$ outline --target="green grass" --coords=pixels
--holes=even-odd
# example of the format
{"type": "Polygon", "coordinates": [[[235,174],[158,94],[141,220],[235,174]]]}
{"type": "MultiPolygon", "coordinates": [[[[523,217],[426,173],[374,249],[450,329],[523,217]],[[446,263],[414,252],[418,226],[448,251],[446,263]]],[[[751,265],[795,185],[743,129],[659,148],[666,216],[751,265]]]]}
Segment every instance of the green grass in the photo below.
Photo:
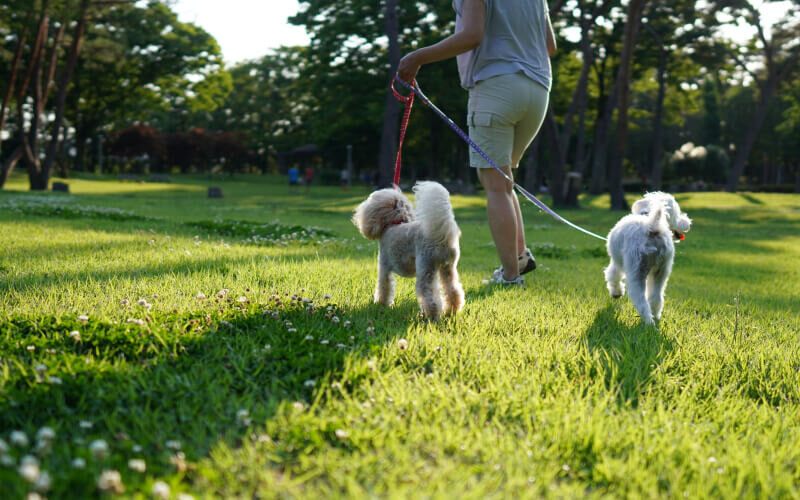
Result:
{"type": "MultiPolygon", "coordinates": [[[[601,278],[606,259],[602,243],[559,224],[523,201],[526,231],[540,267],[524,289],[504,290],[481,284],[498,263],[486,223],[483,197],[452,197],[462,234],[460,271],[468,300],[462,313],[435,324],[419,319],[412,280],[399,280],[396,305],[389,310],[372,304],[377,244],[361,239],[348,217],[368,190],[313,187],[311,194],[290,194],[282,178],[244,177],[211,181],[204,177],[178,177],[172,184],[138,184],[91,177],[69,179],[72,195],[28,193],[25,178],[17,174],[0,194],[0,436],[9,448],[0,471],[3,498],[22,498],[34,488],[17,471],[23,455],[33,455],[51,479],[50,498],[81,498],[99,495],[98,478],[104,470],[120,471],[125,496],[149,496],[157,480],[194,497],[423,498],[707,498],[800,498],[800,288],[800,195],[697,193],[676,196],[695,224],[677,251],[661,328],[642,327],[629,300],[612,301],[601,278]],[[34,435],[45,425],[56,431],[52,445],[38,451],[34,435]],[[93,458],[89,444],[101,438],[109,445],[108,457],[93,458]],[[223,199],[205,198],[210,183],[223,187],[223,199]],[[25,431],[29,445],[11,444],[14,430],[25,431]],[[132,457],[146,460],[144,473],[128,467],[132,457]],[[85,469],[71,466],[74,458],[85,459],[85,469]]],[[[563,216],[600,234],[607,232],[621,214],[606,211],[607,197],[584,198],[584,210],[566,210],[563,216]]]]}

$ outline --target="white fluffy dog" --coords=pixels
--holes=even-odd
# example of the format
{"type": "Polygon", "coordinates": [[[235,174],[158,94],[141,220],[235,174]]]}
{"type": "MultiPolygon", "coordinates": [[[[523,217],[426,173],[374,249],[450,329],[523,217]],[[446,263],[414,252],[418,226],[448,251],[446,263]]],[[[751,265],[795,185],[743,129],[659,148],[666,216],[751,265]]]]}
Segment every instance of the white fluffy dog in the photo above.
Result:
{"type": "Polygon", "coordinates": [[[379,239],[378,278],[374,299],[376,303],[392,306],[395,294],[395,281],[393,273],[406,277],[416,276],[416,295],[423,313],[427,318],[436,319],[443,313],[447,314],[459,311],[464,305],[464,294],[456,268],[460,256],[459,241],[461,232],[455,221],[448,191],[441,185],[435,182],[418,182],[414,187],[416,209],[402,193],[394,189],[382,189],[374,192],[356,208],[352,220],[363,236],[369,239],[379,239]]]}
{"type": "Polygon", "coordinates": [[[677,241],[683,240],[683,233],[690,231],[691,221],[685,213],[681,213],[679,205],[671,195],[661,192],[652,192],[632,205],[632,214],[624,217],[613,227],[608,236],[607,249],[611,260],[609,265],[605,270],[605,278],[611,298],[620,298],[625,292],[625,284],[621,281],[626,278],[631,301],[645,324],[652,324],[661,317],[664,299],[664,291],[673,266],[674,254],[673,238],[677,241]]]}

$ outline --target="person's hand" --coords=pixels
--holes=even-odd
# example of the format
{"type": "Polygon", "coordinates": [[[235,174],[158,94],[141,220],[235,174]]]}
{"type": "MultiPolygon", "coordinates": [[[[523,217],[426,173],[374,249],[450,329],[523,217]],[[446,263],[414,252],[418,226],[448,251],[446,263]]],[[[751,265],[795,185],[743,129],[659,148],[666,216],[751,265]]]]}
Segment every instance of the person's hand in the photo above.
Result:
{"type": "Polygon", "coordinates": [[[400,60],[397,71],[399,77],[406,82],[410,84],[415,80],[421,64],[418,61],[417,50],[406,55],[400,60]]]}

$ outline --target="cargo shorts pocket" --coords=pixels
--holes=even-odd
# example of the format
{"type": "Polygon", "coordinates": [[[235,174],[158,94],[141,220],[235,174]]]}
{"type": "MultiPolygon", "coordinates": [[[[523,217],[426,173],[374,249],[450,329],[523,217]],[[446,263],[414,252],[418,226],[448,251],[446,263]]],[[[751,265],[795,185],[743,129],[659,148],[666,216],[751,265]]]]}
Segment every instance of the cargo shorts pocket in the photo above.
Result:
{"type": "Polygon", "coordinates": [[[488,112],[475,111],[471,113],[470,118],[469,125],[472,127],[490,127],[492,124],[492,113],[488,112]]]}

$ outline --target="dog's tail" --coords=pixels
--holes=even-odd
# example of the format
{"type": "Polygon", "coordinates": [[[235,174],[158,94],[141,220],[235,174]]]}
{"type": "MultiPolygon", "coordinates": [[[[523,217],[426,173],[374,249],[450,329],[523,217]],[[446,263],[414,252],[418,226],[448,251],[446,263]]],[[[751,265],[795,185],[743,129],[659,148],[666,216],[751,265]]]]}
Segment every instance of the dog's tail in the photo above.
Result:
{"type": "Polygon", "coordinates": [[[664,212],[664,207],[660,204],[656,204],[655,208],[647,215],[647,227],[650,233],[651,234],[660,233],[663,231],[667,231],[668,229],[664,212]]]}
{"type": "Polygon", "coordinates": [[[438,243],[442,243],[456,239],[460,236],[460,230],[456,224],[451,205],[449,193],[441,184],[430,181],[420,181],[413,188],[415,195],[415,209],[416,217],[421,223],[423,232],[426,237],[438,243]]]}

